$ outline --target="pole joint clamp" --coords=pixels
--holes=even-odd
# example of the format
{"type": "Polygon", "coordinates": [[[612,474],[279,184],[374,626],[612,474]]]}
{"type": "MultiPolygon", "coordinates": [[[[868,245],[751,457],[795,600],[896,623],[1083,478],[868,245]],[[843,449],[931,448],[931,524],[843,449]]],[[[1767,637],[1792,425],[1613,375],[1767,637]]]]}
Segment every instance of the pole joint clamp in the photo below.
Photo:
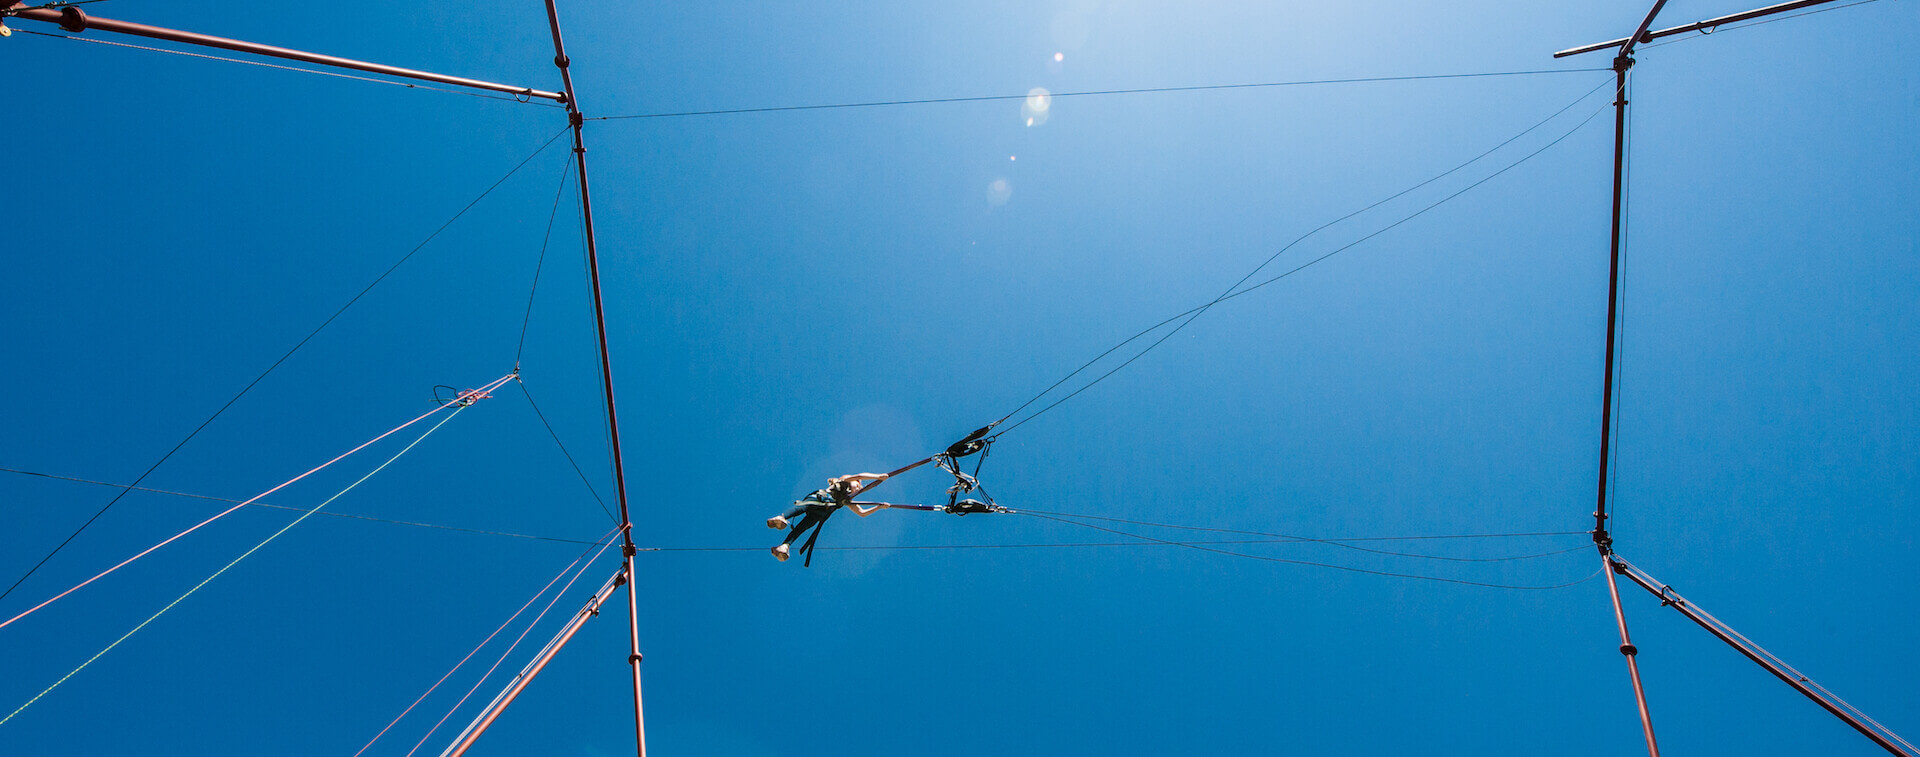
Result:
{"type": "Polygon", "coordinates": [[[69,5],[60,8],[60,26],[63,30],[73,33],[80,33],[85,31],[88,27],[87,17],[84,11],[77,7],[69,5]]]}
{"type": "Polygon", "coordinates": [[[1623,655],[1631,657],[1637,655],[1637,647],[1630,643],[1628,644],[1621,644],[1620,651],[1623,655]]]}

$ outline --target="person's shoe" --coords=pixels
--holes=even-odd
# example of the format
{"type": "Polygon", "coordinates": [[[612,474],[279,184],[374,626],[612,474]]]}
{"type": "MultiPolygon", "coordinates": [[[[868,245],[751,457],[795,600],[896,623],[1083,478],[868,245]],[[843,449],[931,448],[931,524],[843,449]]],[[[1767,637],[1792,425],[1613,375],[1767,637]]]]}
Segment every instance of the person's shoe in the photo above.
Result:
{"type": "Polygon", "coordinates": [[[767,520],[767,526],[772,529],[782,530],[788,527],[788,520],[783,516],[775,516],[767,520]]]}
{"type": "Polygon", "coordinates": [[[779,561],[784,562],[788,560],[790,556],[789,546],[785,544],[774,546],[771,551],[774,557],[779,561]]]}

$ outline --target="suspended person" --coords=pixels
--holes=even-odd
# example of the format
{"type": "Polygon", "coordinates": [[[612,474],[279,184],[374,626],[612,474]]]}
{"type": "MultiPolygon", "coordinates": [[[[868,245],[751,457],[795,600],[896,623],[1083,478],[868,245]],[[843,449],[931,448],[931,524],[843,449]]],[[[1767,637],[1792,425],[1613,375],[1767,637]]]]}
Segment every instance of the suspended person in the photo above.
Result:
{"type": "Polygon", "coordinates": [[[782,542],[771,550],[774,557],[783,562],[790,558],[791,544],[808,531],[813,531],[800,549],[806,556],[805,564],[810,565],[813,547],[820,533],[820,528],[833,513],[843,507],[850,509],[857,515],[864,518],[880,509],[890,507],[885,503],[857,503],[852,499],[866,489],[888,478],[888,474],[859,473],[830,479],[828,488],[814,491],[798,501],[781,514],[767,520],[768,527],[776,530],[788,528],[791,519],[798,517],[798,521],[782,542]]]}

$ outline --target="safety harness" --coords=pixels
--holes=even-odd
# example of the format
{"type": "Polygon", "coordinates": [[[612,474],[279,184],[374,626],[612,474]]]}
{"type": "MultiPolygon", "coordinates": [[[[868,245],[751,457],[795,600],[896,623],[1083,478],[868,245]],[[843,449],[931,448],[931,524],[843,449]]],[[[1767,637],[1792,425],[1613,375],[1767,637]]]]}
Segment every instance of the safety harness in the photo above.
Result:
{"type": "Polygon", "coordinates": [[[797,550],[804,555],[803,566],[810,567],[813,550],[826,522],[840,507],[854,505],[884,505],[890,508],[941,512],[958,515],[1013,512],[997,504],[978,481],[993,439],[987,436],[994,426],[990,425],[975,431],[941,452],[888,474],[888,478],[931,462],[954,477],[956,483],[948,488],[949,500],[945,506],[932,505],[900,504],[853,501],[850,495],[846,501],[837,500],[828,490],[819,490],[809,494],[801,501],[809,503],[802,521],[812,520],[812,531],[797,550]],[[979,454],[973,473],[962,472],[959,460],[979,454]],[[960,496],[978,491],[984,500],[960,496]]]}

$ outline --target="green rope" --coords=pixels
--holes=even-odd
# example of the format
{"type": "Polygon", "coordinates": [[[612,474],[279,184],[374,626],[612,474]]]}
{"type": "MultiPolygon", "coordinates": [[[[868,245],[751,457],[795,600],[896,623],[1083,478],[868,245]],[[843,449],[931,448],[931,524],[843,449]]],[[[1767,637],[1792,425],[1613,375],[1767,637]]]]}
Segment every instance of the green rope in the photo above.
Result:
{"type": "Polygon", "coordinates": [[[370,478],[400,458],[466,408],[462,406],[441,420],[388,460],[319,505],[306,512],[193,587],[142,622],[0,720],[1,726],[35,703],[110,651],[215,579],[275,539],[370,478]]]}

